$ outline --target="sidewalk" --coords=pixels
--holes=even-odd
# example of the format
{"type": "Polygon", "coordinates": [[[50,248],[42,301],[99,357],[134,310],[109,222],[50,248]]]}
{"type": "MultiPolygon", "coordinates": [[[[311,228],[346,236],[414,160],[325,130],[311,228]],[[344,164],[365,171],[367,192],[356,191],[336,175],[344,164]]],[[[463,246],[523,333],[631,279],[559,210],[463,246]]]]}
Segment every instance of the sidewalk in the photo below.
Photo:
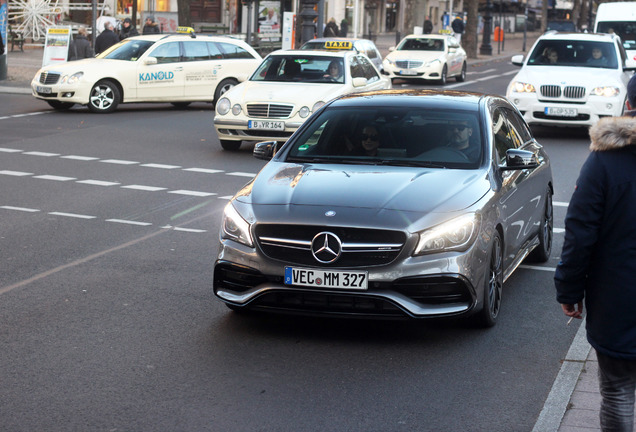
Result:
{"type": "MultiPolygon", "coordinates": [[[[600,397],[598,386],[596,356],[585,339],[585,321],[583,321],[557,376],[532,432],[593,432],[600,431],[599,417],[600,397]]],[[[43,47],[24,47],[24,52],[16,51],[7,53],[8,72],[6,80],[0,81],[0,93],[8,93],[31,94],[30,83],[42,64],[43,47]]],[[[529,32],[526,36],[526,53],[523,52],[523,33],[507,34],[502,48],[497,42],[491,42],[493,55],[489,56],[480,55],[475,59],[468,59],[469,71],[471,67],[495,61],[510,61],[510,57],[517,54],[527,54],[540,32],[529,32]]],[[[395,33],[378,34],[375,42],[383,57],[387,55],[390,47],[397,45],[395,33]]]]}

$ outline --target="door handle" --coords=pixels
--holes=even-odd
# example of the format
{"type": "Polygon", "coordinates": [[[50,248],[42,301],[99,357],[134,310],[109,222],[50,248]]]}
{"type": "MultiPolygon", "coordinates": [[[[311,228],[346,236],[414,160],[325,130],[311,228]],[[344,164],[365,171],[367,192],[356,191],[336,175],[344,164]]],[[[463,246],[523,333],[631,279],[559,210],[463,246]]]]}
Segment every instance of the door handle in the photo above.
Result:
{"type": "Polygon", "coordinates": [[[182,71],[183,69],[183,67],[177,67],[176,66],[175,71],[182,71]]]}

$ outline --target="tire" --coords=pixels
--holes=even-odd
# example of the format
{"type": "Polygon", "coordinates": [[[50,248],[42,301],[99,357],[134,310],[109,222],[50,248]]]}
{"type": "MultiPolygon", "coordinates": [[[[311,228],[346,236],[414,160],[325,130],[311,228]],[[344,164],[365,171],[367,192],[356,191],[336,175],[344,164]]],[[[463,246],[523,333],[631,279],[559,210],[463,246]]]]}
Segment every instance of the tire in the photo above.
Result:
{"type": "Polygon", "coordinates": [[[477,313],[476,320],[477,326],[485,328],[495,326],[501,305],[503,282],[503,263],[502,242],[499,233],[495,232],[488,260],[488,272],[485,279],[484,287],[483,308],[477,313]]]}
{"type": "Polygon", "coordinates": [[[440,85],[446,85],[447,81],[447,76],[448,72],[447,65],[444,65],[442,70],[441,75],[439,82],[440,85]]]}
{"type": "Polygon", "coordinates": [[[220,142],[221,146],[224,150],[231,151],[236,151],[240,148],[241,144],[241,141],[227,140],[225,140],[221,139],[220,142]]]}
{"type": "Polygon", "coordinates": [[[546,194],[546,202],[541,221],[540,230],[538,234],[539,244],[531,253],[528,258],[531,262],[544,263],[548,261],[550,256],[553,242],[553,213],[552,194],[549,188],[546,194]]]}
{"type": "Polygon", "coordinates": [[[65,111],[69,109],[74,106],[74,103],[57,101],[58,100],[47,100],[47,103],[53,108],[58,111],[65,111]]]}
{"type": "Polygon", "coordinates": [[[88,107],[91,112],[98,113],[109,113],[113,112],[121,101],[121,94],[117,85],[113,82],[109,80],[103,80],[96,83],[90,91],[88,107]]]}
{"type": "Polygon", "coordinates": [[[238,84],[238,81],[232,78],[228,78],[223,80],[222,80],[217,87],[214,96],[214,98],[215,104],[217,100],[218,101],[223,94],[238,84]]]}
{"type": "Polygon", "coordinates": [[[456,81],[459,82],[464,82],[466,79],[466,73],[467,67],[466,63],[463,63],[462,69],[459,75],[456,76],[456,81]]]}
{"type": "Polygon", "coordinates": [[[174,107],[179,109],[183,109],[187,107],[192,103],[190,102],[171,102],[171,103],[174,107]]]}

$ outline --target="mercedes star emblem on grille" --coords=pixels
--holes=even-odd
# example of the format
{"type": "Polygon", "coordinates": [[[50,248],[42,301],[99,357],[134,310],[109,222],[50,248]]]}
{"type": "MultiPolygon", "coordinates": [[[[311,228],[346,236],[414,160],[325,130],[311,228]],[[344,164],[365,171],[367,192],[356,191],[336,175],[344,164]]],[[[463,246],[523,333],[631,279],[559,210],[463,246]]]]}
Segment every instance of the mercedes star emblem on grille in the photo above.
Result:
{"type": "Polygon", "coordinates": [[[321,263],[331,263],[337,260],[341,253],[342,247],[340,239],[334,234],[330,232],[321,232],[312,239],[311,248],[312,253],[315,259],[321,263]]]}

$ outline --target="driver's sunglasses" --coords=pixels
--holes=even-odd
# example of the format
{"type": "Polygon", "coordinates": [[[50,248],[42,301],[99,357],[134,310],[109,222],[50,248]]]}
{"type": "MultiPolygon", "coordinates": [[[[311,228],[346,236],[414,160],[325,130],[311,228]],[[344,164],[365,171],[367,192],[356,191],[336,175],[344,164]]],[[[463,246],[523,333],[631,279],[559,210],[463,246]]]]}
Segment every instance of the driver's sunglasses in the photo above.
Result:
{"type": "Polygon", "coordinates": [[[378,135],[376,134],[371,135],[363,133],[362,136],[362,140],[364,141],[368,140],[377,141],[378,139],[378,135]]]}
{"type": "Polygon", "coordinates": [[[452,128],[450,129],[457,129],[460,133],[469,127],[466,125],[454,125],[450,127],[452,128]]]}

